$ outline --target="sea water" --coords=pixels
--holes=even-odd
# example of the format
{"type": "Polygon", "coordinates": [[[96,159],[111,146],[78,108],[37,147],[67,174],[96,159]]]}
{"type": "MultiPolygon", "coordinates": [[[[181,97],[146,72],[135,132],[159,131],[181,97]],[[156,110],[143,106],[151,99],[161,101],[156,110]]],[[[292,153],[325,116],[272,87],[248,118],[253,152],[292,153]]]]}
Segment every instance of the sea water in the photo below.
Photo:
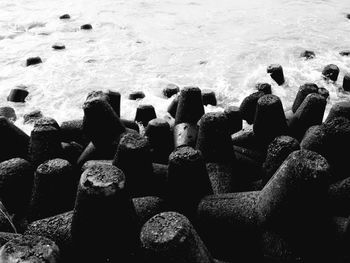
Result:
{"type": "Polygon", "coordinates": [[[239,106],[244,97],[255,91],[256,82],[267,82],[271,84],[273,93],[280,97],[285,110],[290,109],[299,86],[307,82],[313,82],[328,89],[330,93],[325,115],[335,102],[349,100],[349,93],[342,91],[342,80],[345,73],[350,71],[350,57],[339,56],[339,51],[350,49],[350,20],[345,17],[350,11],[350,0],[345,0],[178,0],[0,0],[0,106],[10,106],[14,108],[18,118],[15,124],[29,134],[33,126],[23,124],[23,115],[34,110],[40,110],[44,116],[52,117],[59,122],[83,117],[82,105],[88,93],[94,90],[113,90],[121,92],[121,118],[134,119],[136,109],[139,104],[151,104],[155,107],[158,118],[166,116],[166,109],[171,100],[162,96],[162,89],[170,82],[181,88],[185,86],[197,86],[202,89],[210,89],[216,92],[218,106],[205,106],[206,112],[221,110],[228,106],[239,106]],[[25,85],[30,91],[25,103],[7,102],[9,91],[19,85],[25,85]],[[326,64],[335,64],[341,69],[337,83],[328,83],[321,78],[321,71],[326,64]],[[286,81],[284,85],[278,86],[266,72],[267,65],[282,64],[286,81]],[[147,94],[144,99],[136,101],[128,100],[128,93],[139,90],[147,94]],[[40,56],[43,63],[26,68],[26,58],[40,56]],[[305,60],[299,56],[304,49],[315,51],[315,59],[305,60]],[[67,46],[65,50],[52,50],[54,43],[61,43],[67,46]],[[81,30],[80,26],[87,23],[92,24],[93,30],[81,30]],[[60,21],[59,16],[68,13],[72,18],[60,21]]]}

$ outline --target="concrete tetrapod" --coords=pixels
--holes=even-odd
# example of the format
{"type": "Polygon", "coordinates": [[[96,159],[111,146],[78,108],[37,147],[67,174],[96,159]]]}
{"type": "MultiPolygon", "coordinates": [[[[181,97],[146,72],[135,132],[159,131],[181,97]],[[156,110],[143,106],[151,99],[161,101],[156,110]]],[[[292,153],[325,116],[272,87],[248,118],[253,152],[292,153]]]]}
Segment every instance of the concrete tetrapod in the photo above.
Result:
{"type": "Polygon", "coordinates": [[[113,260],[123,259],[127,262],[132,261],[138,247],[137,229],[136,212],[129,194],[126,187],[126,183],[124,173],[118,168],[108,164],[104,166],[96,166],[86,169],[82,174],[79,183],[72,221],[71,232],[73,244],[79,262],[103,262],[107,260],[115,261],[113,260]]]}
{"type": "Polygon", "coordinates": [[[176,263],[214,263],[214,261],[205,245],[197,233],[188,219],[184,215],[174,212],[164,212],[154,216],[146,222],[142,228],[140,235],[141,245],[146,263],[159,263],[163,262],[176,263]]]}

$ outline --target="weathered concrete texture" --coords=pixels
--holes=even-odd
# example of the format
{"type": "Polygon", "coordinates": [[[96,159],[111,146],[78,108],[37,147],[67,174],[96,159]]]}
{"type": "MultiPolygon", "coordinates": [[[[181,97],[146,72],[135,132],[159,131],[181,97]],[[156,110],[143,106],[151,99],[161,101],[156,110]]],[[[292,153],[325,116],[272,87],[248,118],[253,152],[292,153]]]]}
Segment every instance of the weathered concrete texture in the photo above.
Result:
{"type": "Polygon", "coordinates": [[[137,133],[129,133],[122,136],[113,161],[113,165],[119,168],[125,173],[128,190],[131,193],[132,197],[136,197],[148,195],[152,195],[154,189],[152,189],[153,181],[154,179],[152,175],[153,170],[151,154],[149,141],[147,137],[142,136],[137,133]]]}
{"type": "Polygon", "coordinates": [[[349,216],[350,214],[350,209],[349,205],[350,201],[350,177],[348,177],[344,179],[334,183],[329,186],[328,193],[328,208],[330,211],[332,215],[339,216],[349,216]]]}
{"type": "Polygon", "coordinates": [[[212,188],[203,158],[201,152],[190,147],[181,147],[170,154],[169,158],[167,188],[167,199],[172,209],[187,216],[191,221],[194,217],[199,200],[204,196],[213,193],[212,188]]]}
{"type": "Polygon", "coordinates": [[[253,124],[255,116],[257,102],[262,96],[266,95],[265,93],[261,91],[258,91],[251,94],[244,98],[239,107],[240,112],[243,119],[244,120],[249,124],[253,124]]]}
{"type": "Polygon", "coordinates": [[[174,148],[177,148],[182,146],[186,146],[195,147],[196,145],[198,133],[198,126],[197,124],[185,123],[182,123],[175,125],[173,129],[173,134],[174,148]]]}
{"type": "Polygon", "coordinates": [[[113,109],[115,113],[116,113],[119,118],[120,116],[120,107],[121,95],[120,93],[116,91],[109,90],[104,94],[106,94],[107,100],[113,109]]]}
{"type": "Polygon", "coordinates": [[[196,149],[200,150],[206,162],[218,162],[223,163],[232,162],[234,159],[234,153],[228,128],[228,120],[226,114],[222,112],[209,112],[202,116],[199,122],[199,127],[198,136],[196,144],[196,149]]]}
{"type": "Polygon", "coordinates": [[[12,239],[16,238],[21,236],[21,234],[6,232],[0,232],[0,248],[4,245],[9,241],[12,239]]]}
{"type": "Polygon", "coordinates": [[[134,130],[138,132],[140,132],[140,128],[138,124],[134,121],[133,120],[121,119],[121,121],[126,128],[129,129],[127,128],[134,130]]]}
{"type": "Polygon", "coordinates": [[[40,118],[35,120],[34,123],[34,127],[49,126],[51,126],[57,129],[58,130],[60,130],[60,127],[56,120],[50,117],[42,117],[40,118]]]}
{"type": "Polygon", "coordinates": [[[350,258],[350,253],[348,248],[349,240],[349,228],[348,230],[349,222],[349,217],[342,217],[336,216],[338,217],[332,217],[330,224],[331,240],[334,256],[335,259],[340,260],[337,262],[349,262],[350,258]]]}
{"type": "Polygon", "coordinates": [[[26,230],[23,234],[26,235],[42,236],[50,239],[55,242],[58,246],[60,250],[61,254],[62,262],[72,262],[69,260],[72,260],[74,251],[72,249],[71,229],[71,225],[73,214],[73,210],[68,212],[56,215],[55,216],[46,218],[31,222],[28,226],[26,230]]]}
{"type": "Polygon", "coordinates": [[[325,98],[321,95],[317,93],[312,93],[307,95],[301,104],[296,111],[292,118],[289,122],[289,134],[299,140],[303,137],[308,128],[315,125],[320,125],[322,122],[325,109],[327,102],[325,98]]]}
{"type": "Polygon", "coordinates": [[[40,126],[34,127],[31,133],[29,145],[29,153],[30,159],[32,163],[35,167],[39,166],[42,163],[48,160],[56,158],[61,158],[62,154],[62,146],[60,140],[60,134],[58,129],[52,126],[47,125],[40,126]]]}
{"type": "Polygon", "coordinates": [[[53,159],[45,162],[38,166],[35,172],[33,189],[32,194],[29,211],[29,221],[33,221],[68,211],[72,209],[74,205],[75,196],[77,183],[79,179],[77,175],[75,175],[72,165],[67,160],[59,159],[53,159]]]}
{"type": "Polygon", "coordinates": [[[137,219],[138,224],[140,228],[152,217],[162,212],[169,211],[169,206],[167,202],[163,199],[156,196],[143,196],[145,197],[133,198],[132,200],[135,208],[137,219]]]}
{"type": "Polygon", "coordinates": [[[268,83],[257,83],[256,86],[255,86],[258,91],[262,91],[263,92],[266,94],[272,94],[272,92],[271,85],[268,83]]]}
{"type": "Polygon", "coordinates": [[[342,179],[348,177],[348,173],[346,172],[348,167],[347,163],[348,161],[347,155],[345,154],[350,148],[350,122],[348,119],[341,117],[336,117],[329,121],[322,124],[323,128],[324,126],[326,136],[322,138],[325,144],[323,150],[320,154],[324,156],[330,164],[332,169],[332,178],[334,181],[342,179]]]}
{"type": "Polygon", "coordinates": [[[201,91],[202,93],[202,97],[203,105],[211,105],[216,106],[217,104],[216,96],[214,91],[213,90],[209,90],[205,89],[201,91]]]}
{"type": "Polygon", "coordinates": [[[327,101],[329,98],[329,92],[326,88],[322,87],[319,87],[318,92],[321,96],[322,95],[327,101]]]}
{"type": "Polygon", "coordinates": [[[206,165],[207,170],[213,191],[214,194],[218,194],[229,193],[235,191],[240,186],[236,184],[233,172],[233,168],[232,164],[228,163],[217,163],[207,162],[206,165]]]}
{"type": "Polygon", "coordinates": [[[68,142],[74,141],[80,144],[85,147],[89,143],[89,139],[84,135],[83,130],[83,119],[77,119],[75,120],[65,121],[61,123],[60,127],[61,127],[60,133],[62,142],[68,142]]]}
{"type": "Polygon", "coordinates": [[[268,230],[264,230],[261,235],[260,240],[260,244],[261,250],[265,260],[264,262],[291,262],[296,263],[301,262],[299,263],[305,262],[301,255],[296,252],[294,247],[282,236],[274,231],[268,230]]]}
{"type": "Polygon", "coordinates": [[[260,245],[265,258],[271,260],[266,262],[348,262],[349,258],[348,243],[346,236],[346,228],[348,220],[347,218],[337,217],[322,218],[318,216],[309,222],[307,217],[305,222],[312,224],[307,227],[300,229],[292,228],[288,234],[284,231],[279,231],[273,228],[267,229],[263,229],[261,234],[260,245]],[[317,226],[315,227],[311,226],[314,222],[317,226]]]}
{"type": "Polygon", "coordinates": [[[126,186],[126,181],[123,172],[117,167],[109,165],[103,166],[96,166],[89,168],[82,173],[78,188],[71,226],[71,231],[74,251],[83,263],[85,259],[90,262],[103,262],[107,260],[113,261],[122,258],[127,262],[132,262],[132,256],[136,251],[138,245],[136,212],[126,186]],[[110,242],[112,238],[114,242],[110,242]],[[89,251],[88,255],[85,251],[89,251]]]}
{"type": "Polygon", "coordinates": [[[241,130],[243,125],[243,120],[239,108],[235,106],[230,106],[225,109],[224,112],[226,114],[228,122],[228,126],[229,134],[232,134],[237,132],[241,130]]]}
{"type": "Polygon", "coordinates": [[[3,106],[5,107],[0,107],[0,116],[2,116],[6,118],[11,121],[16,121],[17,117],[17,116],[14,109],[13,108],[8,106],[3,106]]]}
{"type": "Polygon", "coordinates": [[[175,119],[175,124],[184,123],[197,123],[198,121],[204,113],[204,108],[202,99],[201,90],[197,87],[185,87],[180,91],[178,103],[175,119]]]}
{"type": "Polygon", "coordinates": [[[257,202],[257,209],[259,216],[259,221],[261,225],[266,226],[272,225],[275,227],[280,227],[286,229],[295,225],[297,220],[306,217],[314,212],[319,212],[321,204],[323,204],[329,182],[331,177],[330,172],[330,167],[326,159],[317,153],[306,150],[300,150],[291,152],[266,185],[260,192],[257,202]]]}
{"type": "Polygon", "coordinates": [[[326,158],[331,166],[332,172],[332,183],[342,179],[348,177],[347,168],[347,162],[348,162],[346,153],[350,146],[350,120],[346,118],[342,117],[335,117],[326,122],[322,123],[321,125],[314,128],[310,129],[304,137],[301,143],[301,148],[312,150],[317,152],[326,158]]]}
{"type": "Polygon", "coordinates": [[[95,146],[104,150],[107,151],[111,149],[115,149],[118,143],[121,134],[126,131],[125,126],[121,122],[118,116],[110,105],[107,101],[98,97],[93,97],[86,100],[83,106],[84,113],[83,124],[83,131],[95,146]]]}
{"type": "Polygon", "coordinates": [[[152,163],[153,173],[153,175],[152,175],[154,179],[153,183],[154,195],[162,198],[166,198],[167,192],[168,165],[156,163],[152,163]]]}
{"type": "MultiPolygon", "coordinates": [[[[58,246],[61,252],[62,262],[74,262],[74,259],[79,259],[79,255],[76,254],[73,248],[71,232],[71,226],[73,215],[73,210],[65,213],[59,214],[52,217],[46,218],[31,222],[24,233],[24,235],[37,235],[46,237],[54,241],[58,246]]],[[[167,211],[168,207],[163,199],[153,196],[148,196],[144,197],[131,199],[134,204],[137,218],[137,229],[140,230],[144,223],[156,214],[167,211]]],[[[2,237],[0,232],[0,246],[2,238],[7,240],[6,242],[16,234],[14,234],[2,237]]],[[[108,232],[103,233],[108,236],[108,232]]]]}
{"type": "Polygon", "coordinates": [[[177,263],[214,263],[214,261],[205,245],[188,219],[184,216],[175,212],[165,212],[156,215],[147,221],[142,228],[140,235],[141,244],[144,254],[145,262],[153,262],[158,263],[162,262],[177,263]]]}
{"type": "Polygon", "coordinates": [[[145,131],[145,136],[147,136],[151,147],[152,157],[152,161],[158,163],[167,163],[168,161],[169,155],[174,148],[173,137],[171,133],[170,126],[166,120],[158,118],[149,121],[145,131]]]}
{"type": "Polygon", "coordinates": [[[262,164],[264,157],[258,152],[241,147],[237,146],[234,146],[235,156],[236,160],[232,170],[232,175],[236,181],[234,182],[238,184],[234,186],[234,189],[241,191],[247,191],[253,182],[262,178],[263,178],[263,173],[262,164]]]}
{"type": "Polygon", "coordinates": [[[322,155],[325,142],[325,135],[326,137],[325,129],[320,125],[314,125],[309,128],[304,135],[304,136],[300,143],[300,147],[303,149],[306,149],[320,153],[322,155]]]}
{"type": "Polygon", "coordinates": [[[110,165],[114,165],[112,164],[113,160],[89,160],[88,162],[87,160],[81,168],[81,172],[83,172],[89,168],[91,168],[95,166],[105,166],[106,164],[110,165]]]}
{"type": "Polygon", "coordinates": [[[264,178],[263,180],[265,184],[273,175],[276,171],[291,152],[301,149],[299,143],[295,138],[288,136],[279,136],[274,139],[269,145],[268,147],[266,159],[263,165],[264,174],[264,178]]]}
{"type": "Polygon", "coordinates": [[[34,167],[27,161],[21,158],[14,158],[0,163],[0,197],[2,201],[10,213],[18,214],[23,216],[27,211],[32,191],[33,180],[34,176],[34,167]]]}
{"type": "Polygon", "coordinates": [[[293,103],[292,108],[293,113],[295,113],[298,108],[302,103],[308,94],[314,93],[318,93],[318,87],[316,84],[312,83],[306,83],[302,85],[301,85],[295,98],[293,103]]]}
{"type": "Polygon", "coordinates": [[[338,117],[344,117],[350,120],[350,102],[348,101],[341,101],[343,102],[338,102],[332,105],[331,109],[330,109],[327,117],[325,121],[325,122],[329,122],[332,119],[338,117]]]}
{"type": "Polygon", "coordinates": [[[155,109],[152,105],[146,104],[142,104],[137,107],[135,117],[135,122],[139,122],[140,123],[144,126],[146,127],[149,121],[158,117],[156,115],[155,109]]]}
{"type": "Polygon", "coordinates": [[[242,147],[247,149],[252,150],[259,152],[263,155],[266,155],[266,145],[262,145],[254,134],[253,130],[251,129],[245,129],[231,135],[232,145],[242,147]]]}
{"type": "Polygon", "coordinates": [[[255,116],[254,120],[253,129],[254,134],[257,138],[262,144],[267,145],[276,137],[278,136],[287,134],[287,127],[286,118],[283,109],[282,103],[279,97],[271,94],[265,95],[260,98],[257,103],[255,116]]]}
{"type": "Polygon", "coordinates": [[[259,151],[254,150],[239,146],[235,145],[233,146],[235,153],[239,153],[248,157],[256,162],[260,165],[264,162],[266,158],[265,154],[264,154],[259,151]]]}
{"type": "Polygon", "coordinates": [[[97,147],[91,142],[90,141],[79,157],[77,161],[77,166],[80,167],[87,161],[92,160],[98,160],[113,159],[116,153],[119,144],[120,138],[129,133],[138,134],[138,132],[132,129],[126,128],[125,132],[121,134],[120,135],[117,139],[117,140],[112,143],[110,147],[105,148],[97,147]]]}
{"type": "Polygon", "coordinates": [[[26,159],[28,159],[28,154],[29,136],[10,121],[4,117],[0,115],[0,142],[1,146],[0,151],[0,161],[8,160],[9,159],[19,157],[26,159]]]}
{"type": "Polygon", "coordinates": [[[44,263],[48,262],[53,263],[58,263],[60,258],[60,252],[58,246],[51,240],[47,238],[39,236],[25,235],[21,235],[23,236],[16,237],[7,242],[0,250],[0,262],[5,263],[14,263],[12,262],[21,263],[44,263]]]}
{"type": "Polygon", "coordinates": [[[106,152],[100,149],[96,148],[92,142],[90,142],[85,148],[78,158],[76,163],[78,167],[82,167],[85,163],[91,160],[101,160],[110,159],[114,157],[115,151],[110,151],[106,152]]]}
{"type": "Polygon", "coordinates": [[[258,262],[259,254],[258,240],[259,234],[257,226],[257,214],[255,208],[259,192],[243,192],[223,194],[213,195],[204,197],[198,206],[198,217],[199,233],[212,253],[215,258],[235,262],[258,262]]]}
{"type": "Polygon", "coordinates": [[[37,120],[43,117],[43,113],[39,110],[35,110],[31,111],[23,115],[23,123],[26,124],[33,123],[37,120]]]}
{"type": "Polygon", "coordinates": [[[84,149],[83,146],[73,141],[69,143],[65,143],[63,142],[61,143],[62,147],[62,159],[64,159],[68,161],[73,165],[77,163],[78,159],[81,155],[82,154],[84,149]]]}

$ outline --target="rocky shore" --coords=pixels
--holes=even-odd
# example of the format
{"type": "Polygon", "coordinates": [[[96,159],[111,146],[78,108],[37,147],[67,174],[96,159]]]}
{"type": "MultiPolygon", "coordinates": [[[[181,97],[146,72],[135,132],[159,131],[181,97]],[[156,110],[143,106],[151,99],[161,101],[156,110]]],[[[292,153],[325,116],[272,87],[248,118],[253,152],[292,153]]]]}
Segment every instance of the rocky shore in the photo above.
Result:
{"type": "MultiPolygon", "coordinates": [[[[0,262],[16,262],[252,262],[348,262],[349,207],[350,193],[346,153],[350,146],[350,101],[333,105],[325,121],[323,117],[328,97],[324,89],[313,83],[306,83],[300,86],[291,111],[285,113],[279,96],[273,95],[268,83],[258,83],[256,92],[246,97],[239,107],[229,107],[221,112],[204,112],[204,101],[216,102],[215,93],[203,91],[197,87],[175,87],[171,85],[163,93],[173,98],[167,119],[157,118],[153,105],[140,105],[133,120],[120,119],[120,93],[116,91],[95,91],[88,94],[83,105],[84,118],[59,124],[52,118],[38,114],[32,119],[34,127],[29,136],[16,126],[10,116],[0,116],[1,149],[0,154],[0,195],[1,199],[0,230],[0,262]],[[243,120],[251,124],[252,129],[242,129],[243,120]]],[[[272,65],[266,70],[282,84],[283,70],[281,66],[272,65]]],[[[327,74],[326,67],[322,77],[335,81],[335,74],[327,74]]]]}
{"type": "MultiPolygon", "coordinates": [[[[333,104],[325,119],[325,109],[329,99],[329,91],[311,82],[299,86],[291,111],[284,111],[282,100],[273,93],[268,83],[257,83],[255,92],[246,97],[238,107],[228,107],[223,111],[205,113],[204,106],[217,104],[215,93],[195,86],[179,87],[171,84],[163,90],[164,97],[173,98],[168,108],[169,118],[158,118],[152,105],[140,105],[133,120],[121,119],[121,94],[115,90],[89,92],[83,105],[83,118],[64,122],[59,125],[55,119],[37,112],[26,118],[35,124],[29,136],[13,123],[17,116],[11,107],[2,107],[0,113],[0,263],[142,262],[186,262],[190,263],[217,262],[349,262],[350,179],[347,168],[347,153],[350,148],[350,101],[333,104]],[[252,129],[243,128],[243,122],[250,124],[252,129]]],[[[280,87],[285,82],[282,65],[274,64],[267,67],[267,72],[280,87]]],[[[321,77],[328,81],[338,81],[339,67],[331,64],[324,67],[321,77]]],[[[19,86],[9,94],[8,101],[24,102],[28,92],[19,86]]],[[[129,100],[144,98],[142,91],[129,94],[129,100]]],[[[345,74],[342,87],[344,91],[349,91],[349,76],[345,74]]],[[[300,55],[308,59],[315,57],[314,51],[305,51],[300,55]]],[[[42,62],[40,58],[32,58],[27,61],[28,66],[42,62]]],[[[92,26],[86,23],[81,29],[92,30],[92,26]]],[[[60,19],[70,19],[68,13],[60,19]]]]}

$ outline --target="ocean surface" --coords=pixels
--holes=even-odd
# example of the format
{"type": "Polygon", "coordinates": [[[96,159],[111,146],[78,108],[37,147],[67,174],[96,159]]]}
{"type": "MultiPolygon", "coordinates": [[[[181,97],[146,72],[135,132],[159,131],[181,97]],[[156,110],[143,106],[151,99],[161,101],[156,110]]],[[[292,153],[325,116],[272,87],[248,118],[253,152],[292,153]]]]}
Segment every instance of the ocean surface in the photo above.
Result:
{"type": "Polygon", "coordinates": [[[171,100],[163,97],[161,91],[169,83],[177,84],[180,88],[186,86],[197,86],[203,89],[212,89],[217,93],[218,107],[206,106],[205,111],[223,110],[226,106],[239,106],[244,97],[253,92],[258,81],[272,84],[273,93],[280,97],[285,110],[290,109],[299,86],[307,82],[313,82],[328,89],[330,93],[325,116],[333,103],[349,99],[350,94],[342,90],[343,73],[350,72],[350,57],[340,57],[339,51],[350,49],[350,20],[345,17],[350,11],[350,0],[218,0],[36,0],[0,0],[0,106],[10,106],[14,108],[18,118],[15,124],[29,134],[33,126],[23,124],[23,115],[34,110],[41,110],[44,115],[55,119],[60,122],[83,117],[82,104],[90,91],[110,89],[121,92],[121,118],[134,119],[136,108],[139,104],[153,104],[159,117],[165,116],[167,107],[171,100]],[[286,83],[278,87],[266,72],[267,65],[277,63],[283,66],[286,83]],[[8,102],[6,98],[12,88],[20,85],[27,86],[29,93],[25,103],[8,102]],[[324,66],[332,63],[341,68],[337,83],[326,83],[320,76],[324,66]],[[145,91],[146,97],[138,101],[128,101],[128,93],[137,90],[145,91]],[[40,55],[43,63],[33,66],[26,67],[26,58],[40,55]],[[316,57],[310,61],[299,57],[299,53],[306,49],[316,52],[316,57]],[[52,50],[54,43],[61,43],[67,46],[65,50],[52,50]],[[92,24],[93,30],[81,30],[80,26],[87,23],[92,24]],[[72,19],[60,20],[58,16],[69,13],[72,19]]]}

